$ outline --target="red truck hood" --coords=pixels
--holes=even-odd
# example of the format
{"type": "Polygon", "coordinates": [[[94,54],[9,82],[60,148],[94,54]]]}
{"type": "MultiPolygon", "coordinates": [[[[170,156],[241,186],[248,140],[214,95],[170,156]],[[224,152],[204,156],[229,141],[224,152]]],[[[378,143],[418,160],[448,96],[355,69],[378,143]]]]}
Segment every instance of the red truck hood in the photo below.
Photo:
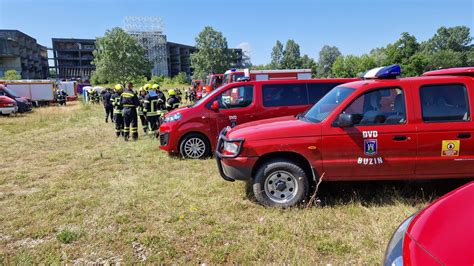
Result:
{"type": "Polygon", "coordinates": [[[425,248],[432,256],[436,258],[442,263],[446,265],[474,265],[473,245],[474,241],[474,181],[451,192],[440,198],[419,213],[410,224],[407,232],[417,243],[425,248]]]}
{"type": "Polygon", "coordinates": [[[319,128],[319,124],[306,122],[298,119],[293,116],[287,116],[285,117],[281,117],[250,122],[235,127],[228,133],[227,137],[232,139],[237,138],[243,138],[247,140],[259,140],[270,139],[304,137],[318,135],[320,134],[320,130],[316,129],[315,126],[319,128]],[[307,130],[310,126],[311,130],[307,130]]]}

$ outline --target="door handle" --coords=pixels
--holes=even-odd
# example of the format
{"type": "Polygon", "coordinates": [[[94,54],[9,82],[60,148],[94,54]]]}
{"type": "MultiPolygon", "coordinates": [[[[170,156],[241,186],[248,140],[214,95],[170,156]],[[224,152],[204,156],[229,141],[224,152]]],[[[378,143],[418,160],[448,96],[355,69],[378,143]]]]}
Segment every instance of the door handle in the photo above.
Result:
{"type": "Polygon", "coordinates": [[[396,135],[398,136],[394,136],[393,139],[395,141],[402,141],[407,140],[407,136],[401,135],[396,135]]]}
{"type": "Polygon", "coordinates": [[[457,136],[457,138],[464,139],[470,138],[471,136],[471,134],[469,133],[459,133],[457,136]]]}

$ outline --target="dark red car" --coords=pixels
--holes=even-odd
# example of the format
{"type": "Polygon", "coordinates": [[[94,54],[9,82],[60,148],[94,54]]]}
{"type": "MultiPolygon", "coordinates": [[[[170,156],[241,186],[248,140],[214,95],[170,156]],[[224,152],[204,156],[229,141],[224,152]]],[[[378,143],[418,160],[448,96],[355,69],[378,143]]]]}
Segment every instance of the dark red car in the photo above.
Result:
{"type": "Polygon", "coordinates": [[[291,116],[248,123],[222,132],[216,152],[217,162],[221,176],[227,180],[250,180],[253,184],[253,192],[260,203],[270,206],[290,207],[303,201],[310,192],[311,187],[324,173],[324,181],[427,179],[440,178],[465,178],[474,177],[474,122],[472,116],[474,112],[474,85],[473,68],[461,68],[444,73],[440,71],[427,73],[426,77],[396,78],[401,73],[398,65],[369,71],[365,76],[365,80],[343,84],[334,88],[306,112],[298,116],[291,116]]]}
{"type": "Polygon", "coordinates": [[[403,222],[393,235],[387,248],[384,260],[384,265],[388,266],[411,265],[474,265],[474,182],[471,182],[443,196],[422,210],[418,213],[413,215],[403,222]]]}
{"type": "Polygon", "coordinates": [[[160,148],[171,153],[181,154],[184,158],[202,158],[210,155],[215,148],[220,131],[226,127],[274,117],[293,115],[303,112],[316,102],[335,86],[359,79],[340,79],[333,79],[283,80],[236,82],[219,87],[193,105],[170,112],[164,118],[160,128],[160,148]]]}

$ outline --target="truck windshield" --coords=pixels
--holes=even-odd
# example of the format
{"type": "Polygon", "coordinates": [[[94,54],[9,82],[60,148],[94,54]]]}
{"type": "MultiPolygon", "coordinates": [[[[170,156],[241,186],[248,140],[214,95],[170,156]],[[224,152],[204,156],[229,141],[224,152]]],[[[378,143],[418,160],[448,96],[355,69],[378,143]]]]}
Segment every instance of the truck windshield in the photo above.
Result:
{"type": "Polygon", "coordinates": [[[301,114],[300,118],[307,120],[311,122],[320,122],[324,120],[329,114],[351,94],[355,91],[355,89],[342,87],[337,87],[333,89],[322,98],[313,106],[302,115],[301,114]]]}
{"type": "Polygon", "coordinates": [[[10,95],[14,97],[19,97],[15,92],[11,90],[6,87],[4,87],[5,92],[10,95]]]}

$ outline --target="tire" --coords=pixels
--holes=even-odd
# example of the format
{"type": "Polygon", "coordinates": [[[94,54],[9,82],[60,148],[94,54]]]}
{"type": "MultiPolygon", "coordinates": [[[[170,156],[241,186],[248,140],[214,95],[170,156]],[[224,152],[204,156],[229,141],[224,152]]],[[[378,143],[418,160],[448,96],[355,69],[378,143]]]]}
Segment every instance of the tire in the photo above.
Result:
{"type": "Polygon", "coordinates": [[[286,208],[293,207],[301,203],[306,199],[309,192],[309,183],[308,178],[304,170],[297,164],[289,160],[280,159],[270,161],[264,164],[259,168],[253,181],[253,192],[257,201],[264,206],[286,208]]]}
{"type": "Polygon", "coordinates": [[[210,144],[206,137],[200,134],[196,133],[192,133],[184,137],[180,144],[180,153],[183,158],[196,159],[202,159],[208,157],[210,154],[210,144]]]}

